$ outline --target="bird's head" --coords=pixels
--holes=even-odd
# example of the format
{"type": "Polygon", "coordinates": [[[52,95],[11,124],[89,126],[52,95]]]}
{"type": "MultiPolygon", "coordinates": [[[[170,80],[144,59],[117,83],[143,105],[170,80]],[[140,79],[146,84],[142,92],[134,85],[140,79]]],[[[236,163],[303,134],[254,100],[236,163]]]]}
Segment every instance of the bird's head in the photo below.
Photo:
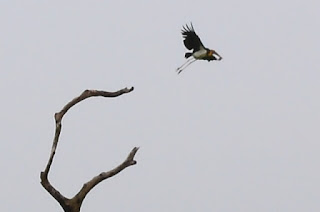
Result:
{"type": "Polygon", "coordinates": [[[212,59],[210,60],[222,60],[222,57],[214,50],[210,50],[208,53],[208,57],[212,59]]]}

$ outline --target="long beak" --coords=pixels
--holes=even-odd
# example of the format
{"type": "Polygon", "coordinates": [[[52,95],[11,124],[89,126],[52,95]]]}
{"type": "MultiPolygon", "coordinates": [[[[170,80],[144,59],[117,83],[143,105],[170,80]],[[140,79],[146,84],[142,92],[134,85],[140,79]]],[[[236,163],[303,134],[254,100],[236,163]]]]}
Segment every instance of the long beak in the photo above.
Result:
{"type": "Polygon", "coordinates": [[[214,54],[218,56],[219,57],[218,60],[222,60],[222,57],[215,51],[214,50],[214,54]]]}

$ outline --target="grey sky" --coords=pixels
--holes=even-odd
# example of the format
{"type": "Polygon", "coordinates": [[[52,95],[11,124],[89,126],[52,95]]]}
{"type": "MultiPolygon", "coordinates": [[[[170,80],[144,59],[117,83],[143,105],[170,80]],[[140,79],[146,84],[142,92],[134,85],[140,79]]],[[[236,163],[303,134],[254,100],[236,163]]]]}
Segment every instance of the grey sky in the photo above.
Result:
{"type": "Polygon", "coordinates": [[[85,101],[70,110],[64,119],[62,134],[49,179],[65,195],[71,198],[79,189],[83,183],[102,171],[108,170],[121,163],[134,146],[142,147],[136,156],[138,164],[127,169],[115,177],[100,184],[90,192],[83,204],[82,212],[95,211],[217,211],[221,212],[238,211],[309,211],[320,211],[319,194],[320,186],[319,173],[320,68],[319,64],[320,46],[319,2],[310,0],[255,1],[146,1],[11,1],[0,2],[0,88],[2,92],[0,132],[1,149],[0,160],[1,176],[0,211],[61,211],[60,206],[40,185],[39,173],[44,169],[51,148],[54,130],[53,114],[85,89],[99,89],[113,91],[126,87],[135,86],[134,92],[115,99],[94,98],[85,101]],[[224,59],[219,62],[197,61],[178,76],[174,70],[183,63],[185,50],[180,32],[182,25],[191,22],[206,46],[215,49],[224,59]]]}

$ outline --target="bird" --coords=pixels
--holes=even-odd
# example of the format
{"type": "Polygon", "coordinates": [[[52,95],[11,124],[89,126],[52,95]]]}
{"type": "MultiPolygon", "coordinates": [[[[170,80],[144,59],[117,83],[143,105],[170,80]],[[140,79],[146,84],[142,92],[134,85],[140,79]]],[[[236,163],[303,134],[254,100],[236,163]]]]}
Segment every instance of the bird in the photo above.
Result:
{"type": "Polygon", "coordinates": [[[205,47],[202,43],[199,37],[196,33],[192,24],[191,22],[189,27],[188,25],[182,27],[182,28],[181,32],[184,39],[183,43],[188,50],[192,50],[194,51],[185,53],[185,58],[188,60],[183,64],[176,70],[179,74],[188,66],[194,62],[198,60],[206,60],[209,62],[212,60],[221,60],[222,58],[216,51],[205,47]]]}

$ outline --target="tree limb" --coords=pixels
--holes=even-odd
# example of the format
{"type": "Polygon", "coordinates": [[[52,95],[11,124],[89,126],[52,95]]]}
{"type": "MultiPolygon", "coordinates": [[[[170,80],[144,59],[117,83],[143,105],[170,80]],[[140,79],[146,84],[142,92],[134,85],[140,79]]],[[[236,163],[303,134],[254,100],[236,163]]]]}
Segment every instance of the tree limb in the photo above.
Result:
{"type": "Polygon", "coordinates": [[[134,157],[139,148],[138,147],[134,147],[124,162],[123,161],[120,165],[113,169],[107,172],[103,172],[96,176],[92,179],[86,183],[85,183],[81,189],[76,195],[76,196],[73,198],[77,200],[77,202],[82,202],[90,190],[94,187],[99,183],[104,180],[113,176],[117,174],[126,168],[137,163],[134,159],[134,157]]]}
{"type": "Polygon", "coordinates": [[[55,112],[56,129],[50,156],[47,164],[44,171],[40,175],[41,183],[44,188],[56,199],[63,208],[65,212],[79,212],[83,200],[90,190],[100,182],[117,174],[126,168],[132,165],[136,164],[134,157],[139,148],[137,147],[133,148],[133,149],[128,156],[125,161],[115,168],[107,172],[103,172],[95,177],[91,180],[84,184],[80,191],[71,199],[65,197],[57,190],[52,186],[48,179],[48,174],[50,170],[57,147],[62,126],[61,124],[63,116],[65,115],[70,108],[74,106],[78,103],[90,97],[95,97],[99,96],[104,97],[116,97],[129,92],[133,91],[133,87],[129,89],[125,88],[115,92],[110,92],[94,90],[86,90],[79,96],[75,98],[65,105],[60,112],[56,113],[55,112]]]}

